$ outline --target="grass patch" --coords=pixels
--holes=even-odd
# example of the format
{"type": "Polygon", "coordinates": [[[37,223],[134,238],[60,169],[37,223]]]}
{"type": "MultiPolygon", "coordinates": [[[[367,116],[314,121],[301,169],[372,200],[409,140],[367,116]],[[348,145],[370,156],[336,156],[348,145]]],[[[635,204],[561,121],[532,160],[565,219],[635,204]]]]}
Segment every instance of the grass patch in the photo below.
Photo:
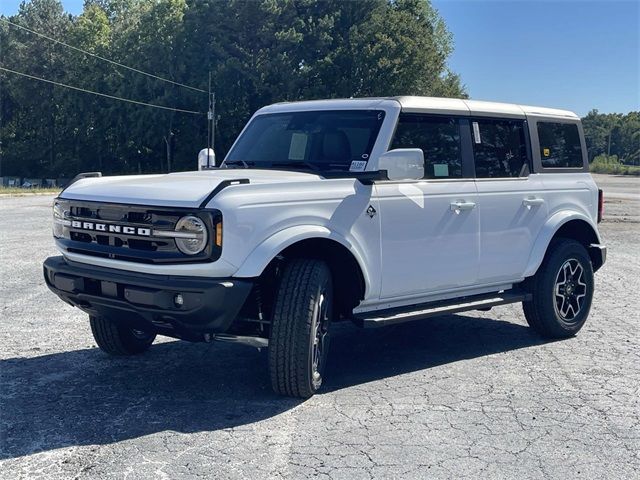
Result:
{"type": "Polygon", "coordinates": [[[61,188],[56,187],[52,188],[46,188],[42,187],[34,188],[7,187],[6,187],[0,187],[0,195],[4,194],[11,195],[16,195],[43,194],[55,194],[60,192],[61,188]]]}

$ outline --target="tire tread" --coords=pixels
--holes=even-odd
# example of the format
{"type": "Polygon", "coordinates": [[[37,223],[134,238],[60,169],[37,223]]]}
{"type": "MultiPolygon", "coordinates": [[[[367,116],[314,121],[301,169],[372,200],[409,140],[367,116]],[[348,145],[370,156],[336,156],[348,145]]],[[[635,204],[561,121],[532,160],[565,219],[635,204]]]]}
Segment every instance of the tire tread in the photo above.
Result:
{"type": "Polygon", "coordinates": [[[319,260],[294,259],[286,267],[276,296],[269,347],[269,367],[272,386],[277,393],[293,397],[308,398],[315,393],[311,381],[307,364],[309,360],[308,344],[316,300],[315,296],[319,282],[324,281],[325,275],[330,275],[327,266],[319,260]]]}

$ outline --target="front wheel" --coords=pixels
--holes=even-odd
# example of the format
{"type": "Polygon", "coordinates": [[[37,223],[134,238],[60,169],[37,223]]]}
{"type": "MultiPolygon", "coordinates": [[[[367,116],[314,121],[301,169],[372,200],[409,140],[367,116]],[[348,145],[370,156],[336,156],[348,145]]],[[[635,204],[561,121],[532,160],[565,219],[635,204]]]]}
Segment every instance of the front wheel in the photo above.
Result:
{"type": "Polygon", "coordinates": [[[319,389],[322,383],[329,341],[328,335],[332,312],[333,287],[331,273],[326,263],[317,260],[297,259],[291,261],[286,267],[275,298],[269,343],[269,367],[272,386],[275,392],[284,395],[302,398],[309,398],[319,389]]]}
{"type": "Polygon", "coordinates": [[[147,350],[154,341],[156,334],[136,329],[119,324],[106,318],[90,316],[90,324],[93,336],[99,348],[106,353],[115,356],[126,356],[139,354],[147,350]]]}
{"type": "Polygon", "coordinates": [[[523,309],[527,323],[545,338],[565,338],[575,335],[582,327],[586,321],[590,310],[594,288],[594,280],[593,269],[588,253],[582,244],[570,239],[559,239],[551,243],[546,257],[535,276],[531,279],[530,288],[532,295],[532,300],[528,302],[523,302],[523,309]]]}

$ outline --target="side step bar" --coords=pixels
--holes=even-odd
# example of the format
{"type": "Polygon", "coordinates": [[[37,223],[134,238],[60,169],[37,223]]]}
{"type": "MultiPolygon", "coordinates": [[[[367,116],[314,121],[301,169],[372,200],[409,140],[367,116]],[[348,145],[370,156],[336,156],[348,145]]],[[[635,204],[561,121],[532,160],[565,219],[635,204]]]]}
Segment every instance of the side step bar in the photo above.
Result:
{"type": "Polygon", "coordinates": [[[438,316],[473,310],[487,310],[495,306],[531,300],[531,294],[525,292],[509,290],[504,292],[485,295],[478,295],[452,300],[435,302],[418,305],[402,309],[398,308],[364,313],[355,316],[355,320],[362,326],[366,328],[393,325],[438,316]]]}

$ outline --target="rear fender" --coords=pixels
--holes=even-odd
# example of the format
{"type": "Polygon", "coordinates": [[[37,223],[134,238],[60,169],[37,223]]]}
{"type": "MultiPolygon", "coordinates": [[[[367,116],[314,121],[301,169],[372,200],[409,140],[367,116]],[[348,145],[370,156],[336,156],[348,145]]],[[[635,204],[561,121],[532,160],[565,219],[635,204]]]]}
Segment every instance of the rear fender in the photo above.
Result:
{"type": "Polygon", "coordinates": [[[579,220],[585,222],[589,226],[600,244],[600,238],[596,226],[591,218],[584,214],[576,211],[568,211],[564,210],[556,213],[549,218],[541,230],[532,249],[524,276],[527,277],[534,275],[542,263],[550,242],[561,227],[567,223],[574,220],[579,220]]]}

